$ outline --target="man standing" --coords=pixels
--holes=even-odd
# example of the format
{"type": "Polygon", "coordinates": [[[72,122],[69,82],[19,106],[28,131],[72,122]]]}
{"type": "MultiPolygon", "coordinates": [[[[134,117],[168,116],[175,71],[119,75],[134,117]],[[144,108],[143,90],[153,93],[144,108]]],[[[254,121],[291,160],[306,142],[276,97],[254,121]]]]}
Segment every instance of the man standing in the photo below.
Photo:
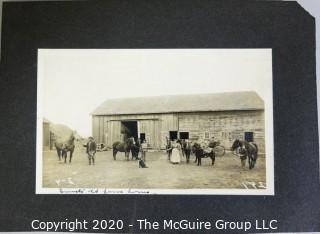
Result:
{"type": "Polygon", "coordinates": [[[95,158],[94,158],[96,151],[97,146],[95,142],[93,137],[89,137],[88,140],[87,144],[86,144],[82,146],[86,147],[86,153],[88,154],[89,164],[90,166],[91,164],[91,160],[93,165],[95,164],[95,158]]]}
{"type": "Polygon", "coordinates": [[[166,145],[166,149],[168,156],[168,157],[169,162],[171,157],[172,151],[172,147],[171,140],[167,137],[166,136],[166,141],[167,141],[166,145]]]}
{"type": "Polygon", "coordinates": [[[207,145],[211,148],[214,148],[216,146],[216,142],[214,138],[216,137],[212,136],[209,142],[209,145],[207,145]]]}
{"type": "Polygon", "coordinates": [[[146,154],[148,146],[147,142],[145,141],[147,140],[143,140],[143,143],[141,145],[141,158],[145,163],[146,159],[146,154]]]}

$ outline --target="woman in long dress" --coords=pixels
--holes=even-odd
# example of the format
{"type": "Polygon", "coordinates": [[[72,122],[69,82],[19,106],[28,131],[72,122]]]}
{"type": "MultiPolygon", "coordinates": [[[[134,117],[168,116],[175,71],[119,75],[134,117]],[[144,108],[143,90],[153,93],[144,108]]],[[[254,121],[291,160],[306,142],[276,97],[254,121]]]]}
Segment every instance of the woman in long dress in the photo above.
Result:
{"type": "Polygon", "coordinates": [[[175,141],[174,142],[172,145],[172,153],[170,159],[170,161],[174,164],[179,164],[181,160],[181,155],[180,157],[181,151],[181,145],[179,144],[175,141]]]}

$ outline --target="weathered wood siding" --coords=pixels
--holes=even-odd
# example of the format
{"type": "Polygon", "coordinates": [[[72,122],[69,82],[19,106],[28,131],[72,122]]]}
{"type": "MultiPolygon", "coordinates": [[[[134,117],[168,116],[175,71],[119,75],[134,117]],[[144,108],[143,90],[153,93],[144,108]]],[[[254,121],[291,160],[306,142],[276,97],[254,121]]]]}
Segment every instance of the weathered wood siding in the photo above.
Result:
{"type": "Polygon", "coordinates": [[[254,141],[258,144],[260,151],[264,153],[265,143],[264,116],[264,111],[223,111],[219,112],[178,113],[166,114],[152,114],[130,115],[98,116],[93,116],[92,123],[93,137],[99,142],[104,142],[107,146],[111,147],[113,142],[121,140],[121,121],[137,121],[138,125],[138,133],[145,133],[147,140],[151,147],[159,149],[165,147],[166,141],[166,137],[169,137],[169,131],[189,132],[189,138],[202,140],[213,136],[217,139],[221,141],[221,144],[228,148],[236,138],[240,139],[244,139],[244,132],[253,132],[254,141]]]}
{"type": "Polygon", "coordinates": [[[145,133],[148,142],[152,148],[164,148],[166,142],[165,138],[169,135],[169,131],[178,131],[178,121],[177,114],[148,114],[144,115],[124,115],[102,116],[92,116],[92,130],[93,136],[97,142],[102,142],[111,147],[113,142],[123,140],[121,134],[121,121],[137,121],[138,127],[138,133],[145,133]]]}
{"type": "Polygon", "coordinates": [[[92,116],[92,135],[96,141],[97,142],[101,142],[100,130],[101,128],[99,122],[100,118],[104,118],[101,116],[92,116]]]}
{"type": "Polygon", "coordinates": [[[261,152],[264,152],[265,145],[264,112],[262,111],[222,111],[220,112],[213,112],[191,113],[179,113],[179,131],[185,132],[189,132],[189,138],[203,140],[207,138],[211,138],[213,136],[221,142],[221,144],[228,148],[230,147],[235,139],[244,139],[244,132],[253,132],[254,143],[256,142],[261,152]]]}

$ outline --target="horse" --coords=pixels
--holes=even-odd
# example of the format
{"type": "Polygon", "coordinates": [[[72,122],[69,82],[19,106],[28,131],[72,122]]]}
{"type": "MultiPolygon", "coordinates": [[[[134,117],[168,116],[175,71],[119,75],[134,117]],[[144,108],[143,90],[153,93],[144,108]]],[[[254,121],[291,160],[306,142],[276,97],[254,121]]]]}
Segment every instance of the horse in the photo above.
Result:
{"type": "Polygon", "coordinates": [[[196,157],[196,159],[197,163],[198,161],[197,166],[201,166],[201,160],[202,158],[206,158],[210,157],[212,161],[212,165],[214,165],[215,161],[215,153],[212,148],[210,152],[206,152],[204,149],[203,150],[200,144],[196,143],[192,146],[192,147],[196,157]]]}
{"type": "Polygon", "coordinates": [[[89,141],[86,145],[83,146],[87,148],[86,151],[88,155],[89,163],[90,166],[91,164],[91,160],[93,165],[95,164],[95,154],[97,150],[97,145],[93,138],[91,137],[90,136],[89,141]]]}
{"type": "Polygon", "coordinates": [[[187,141],[184,141],[183,146],[183,150],[186,157],[186,162],[189,163],[191,153],[192,149],[192,147],[191,142],[187,141]]]}
{"type": "Polygon", "coordinates": [[[123,152],[125,153],[125,157],[127,160],[128,162],[129,158],[129,154],[131,150],[134,143],[134,138],[132,137],[128,138],[123,142],[119,142],[119,141],[113,143],[112,147],[113,149],[113,156],[114,160],[116,160],[116,156],[117,152],[123,152]]]}
{"type": "Polygon", "coordinates": [[[61,161],[61,157],[65,159],[65,164],[67,160],[67,152],[70,152],[69,161],[69,163],[71,163],[72,157],[74,150],[75,146],[74,141],[75,139],[74,134],[71,134],[71,135],[67,141],[57,141],[56,140],[55,145],[59,159],[59,161],[61,161]]]}
{"type": "Polygon", "coordinates": [[[255,165],[256,161],[258,157],[258,147],[255,143],[246,141],[247,140],[242,140],[236,139],[233,143],[231,147],[232,152],[233,151],[239,148],[242,149],[246,149],[241,151],[248,157],[249,169],[253,169],[255,165]]]}

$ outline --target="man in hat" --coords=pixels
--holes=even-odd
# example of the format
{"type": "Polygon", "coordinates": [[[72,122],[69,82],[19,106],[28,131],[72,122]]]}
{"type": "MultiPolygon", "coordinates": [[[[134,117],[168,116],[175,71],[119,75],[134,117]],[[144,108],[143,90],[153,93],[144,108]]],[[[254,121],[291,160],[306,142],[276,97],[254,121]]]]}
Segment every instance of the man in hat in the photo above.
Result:
{"type": "Polygon", "coordinates": [[[88,139],[88,140],[87,144],[86,144],[82,146],[86,147],[86,153],[88,154],[89,164],[90,166],[91,164],[91,160],[93,165],[95,164],[95,158],[94,158],[96,151],[97,146],[95,142],[93,137],[90,136],[88,139]]]}

